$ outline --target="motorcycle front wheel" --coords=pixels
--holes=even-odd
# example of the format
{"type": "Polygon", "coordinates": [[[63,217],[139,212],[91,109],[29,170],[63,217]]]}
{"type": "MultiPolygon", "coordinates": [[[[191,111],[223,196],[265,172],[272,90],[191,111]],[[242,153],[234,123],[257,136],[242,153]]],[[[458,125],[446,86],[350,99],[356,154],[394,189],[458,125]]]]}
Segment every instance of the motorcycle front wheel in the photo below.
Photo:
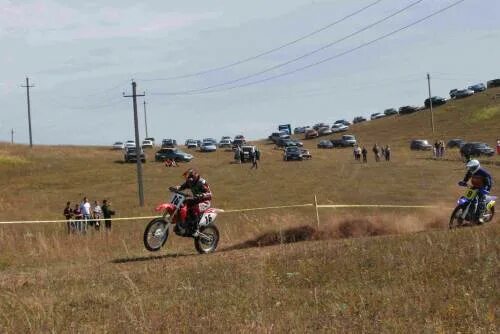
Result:
{"type": "Polygon", "coordinates": [[[449,227],[450,229],[454,229],[462,226],[463,224],[463,220],[461,217],[461,216],[463,212],[463,207],[459,206],[457,206],[453,211],[451,215],[449,223],[449,227]]]}
{"type": "Polygon", "coordinates": [[[493,220],[495,212],[495,207],[491,207],[491,209],[487,210],[486,211],[483,216],[484,221],[485,223],[490,222],[493,220]]]}
{"type": "Polygon", "coordinates": [[[167,223],[161,218],[156,218],[148,223],[144,232],[144,245],[147,250],[152,251],[157,251],[161,249],[167,240],[169,231],[167,223]]]}
{"type": "Polygon", "coordinates": [[[216,250],[219,240],[219,233],[218,228],[214,225],[210,225],[199,228],[199,234],[194,240],[194,244],[197,251],[201,254],[206,254],[214,252],[216,250]]]}

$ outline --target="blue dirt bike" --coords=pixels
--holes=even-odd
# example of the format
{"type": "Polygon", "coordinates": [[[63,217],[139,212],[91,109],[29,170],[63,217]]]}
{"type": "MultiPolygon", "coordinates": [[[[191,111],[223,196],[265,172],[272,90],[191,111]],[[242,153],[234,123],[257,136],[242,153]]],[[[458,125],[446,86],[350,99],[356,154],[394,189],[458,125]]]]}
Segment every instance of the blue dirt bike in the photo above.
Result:
{"type": "MultiPolygon", "coordinates": [[[[476,212],[478,209],[478,189],[468,188],[463,196],[461,196],[457,202],[457,206],[453,211],[450,218],[449,227],[451,229],[468,226],[479,225],[480,221],[476,217],[476,212]]],[[[480,218],[485,223],[492,221],[495,211],[496,196],[486,196],[486,207],[480,218]]]]}

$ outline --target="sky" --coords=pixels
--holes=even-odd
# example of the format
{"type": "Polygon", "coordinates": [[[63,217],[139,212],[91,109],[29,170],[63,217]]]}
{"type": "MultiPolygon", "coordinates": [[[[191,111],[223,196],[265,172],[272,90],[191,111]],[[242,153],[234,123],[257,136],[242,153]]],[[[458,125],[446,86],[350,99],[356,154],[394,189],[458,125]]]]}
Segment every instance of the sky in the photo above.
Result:
{"type": "Polygon", "coordinates": [[[143,101],[147,102],[148,135],[157,139],[172,138],[179,140],[241,134],[251,139],[266,138],[279,124],[290,123],[293,127],[369,115],[390,108],[405,105],[421,105],[428,94],[426,74],[430,72],[433,95],[447,97],[449,90],[500,77],[500,19],[500,0],[467,0],[427,20],[364,47],[360,46],[418,20],[451,4],[457,0],[251,0],[182,0],[119,1],[33,0],[0,1],[0,141],[10,141],[12,128],[16,143],[29,143],[26,98],[25,77],[35,86],[30,90],[33,144],[66,145],[105,145],[134,138],[132,99],[122,97],[131,94],[131,81],[136,80],[138,92],[147,96],[138,98],[140,137],[145,138],[143,101]],[[298,42],[248,61],[242,61],[309,35],[298,42]],[[378,24],[374,23],[399,11],[401,12],[378,24]],[[401,9],[415,2],[407,11],[401,9]],[[349,18],[332,24],[351,14],[349,18]]]}

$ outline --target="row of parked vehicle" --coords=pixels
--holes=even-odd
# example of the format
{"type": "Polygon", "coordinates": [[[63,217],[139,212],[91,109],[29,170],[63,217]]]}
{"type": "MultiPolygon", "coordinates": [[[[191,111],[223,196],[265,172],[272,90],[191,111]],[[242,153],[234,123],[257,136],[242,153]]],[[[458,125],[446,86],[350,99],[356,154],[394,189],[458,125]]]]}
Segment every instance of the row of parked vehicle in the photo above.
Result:
{"type": "MultiPolygon", "coordinates": [[[[472,157],[487,156],[491,157],[495,154],[495,150],[485,143],[479,142],[466,142],[465,140],[456,138],[456,139],[450,139],[446,145],[449,149],[458,148],[460,152],[463,157],[472,157]]],[[[416,139],[411,141],[410,146],[410,150],[419,150],[428,151],[433,150],[433,145],[428,142],[430,141],[423,139],[416,139]]]]}

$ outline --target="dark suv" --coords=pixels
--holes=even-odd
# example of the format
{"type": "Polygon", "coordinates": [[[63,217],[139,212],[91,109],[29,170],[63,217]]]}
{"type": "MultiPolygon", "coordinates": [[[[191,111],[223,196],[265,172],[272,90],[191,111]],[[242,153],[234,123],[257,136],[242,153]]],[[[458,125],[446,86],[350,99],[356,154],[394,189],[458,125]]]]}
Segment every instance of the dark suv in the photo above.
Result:
{"type": "Polygon", "coordinates": [[[493,156],[495,152],[490,146],[485,143],[477,142],[469,142],[471,143],[466,143],[460,148],[460,152],[465,158],[475,156],[477,157],[482,155],[489,156],[493,156]]]}
{"type": "Polygon", "coordinates": [[[427,140],[412,140],[410,145],[410,149],[413,150],[431,150],[433,146],[429,144],[427,140]]]}
{"type": "MultiPolygon", "coordinates": [[[[128,148],[126,148],[124,154],[124,161],[127,162],[132,162],[137,161],[136,147],[130,147],[128,148]]],[[[146,161],[146,158],[144,153],[141,149],[140,154],[140,158],[143,163],[147,162],[146,161]]]]}
{"type": "Polygon", "coordinates": [[[155,156],[155,160],[158,161],[164,161],[168,159],[173,160],[177,162],[188,162],[192,160],[193,156],[190,154],[184,152],[176,148],[163,148],[156,152],[155,156]]]}
{"type": "Polygon", "coordinates": [[[450,148],[461,148],[465,143],[466,142],[462,139],[452,139],[447,143],[447,147],[450,148]]]}
{"type": "Polygon", "coordinates": [[[366,118],[361,116],[358,116],[354,118],[353,121],[354,124],[364,122],[367,120],[366,118]]]}
{"type": "Polygon", "coordinates": [[[413,113],[418,111],[418,108],[413,106],[403,106],[399,108],[399,113],[400,115],[409,114],[413,113]]]}
{"type": "Polygon", "coordinates": [[[446,99],[441,97],[435,96],[430,99],[428,97],[424,102],[425,107],[428,108],[430,107],[430,102],[432,99],[432,107],[446,104],[446,99]]]}

